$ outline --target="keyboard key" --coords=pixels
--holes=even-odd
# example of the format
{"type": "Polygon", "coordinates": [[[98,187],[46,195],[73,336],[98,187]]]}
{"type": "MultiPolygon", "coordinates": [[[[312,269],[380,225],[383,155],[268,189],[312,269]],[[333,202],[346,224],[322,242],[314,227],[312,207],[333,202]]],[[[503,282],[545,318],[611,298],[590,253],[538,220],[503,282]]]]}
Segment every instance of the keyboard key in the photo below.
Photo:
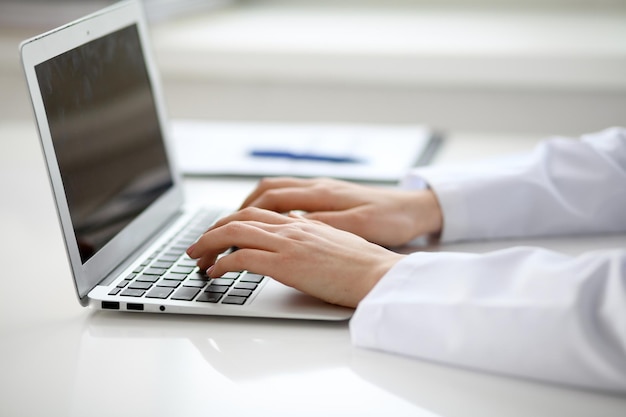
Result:
{"type": "Polygon", "coordinates": [[[188,276],[188,280],[198,280],[205,281],[205,282],[210,280],[210,278],[203,273],[199,272],[201,271],[195,271],[197,272],[193,273],[188,276]]]}
{"type": "Polygon", "coordinates": [[[183,280],[186,278],[186,275],[182,274],[178,274],[169,272],[163,275],[162,278],[168,280],[182,281],[183,280]]]}
{"type": "Polygon", "coordinates": [[[226,304],[243,305],[245,302],[247,298],[243,297],[235,296],[226,296],[222,302],[222,304],[226,304]]]}
{"type": "Polygon", "coordinates": [[[158,261],[154,261],[150,266],[154,268],[156,268],[169,269],[174,263],[174,261],[168,261],[156,260],[158,261]]]}
{"type": "Polygon", "coordinates": [[[172,273],[181,274],[189,274],[193,272],[195,268],[195,266],[191,267],[182,267],[178,266],[173,268],[169,271],[172,273]]]}
{"type": "Polygon", "coordinates": [[[222,286],[231,286],[234,282],[234,280],[232,279],[218,278],[211,280],[211,285],[222,286]]]}
{"type": "Polygon", "coordinates": [[[180,281],[171,280],[167,280],[161,279],[156,285],[160,287],[176,288],[177,287],[180,285],[180,281]]]}
{"type": "Polygon", "coordinates": [[[128,287],[130,289],[137,289],[146,290],[153,286],[151,282],[146,282],[134,281],[136,282],[132,282],[128,287]]]}
{"type": "Polygon", "coordinates": [[[227,286],[219,286],[211,284],[205,291],[206,292],[225,293],[227,292],[229,287],[227,286]]]}
{"type": "Polygon", "coordinates": [[[118,294],[121,290],[121,288],[117,287],[113,288],[108,294],[109,295],[114,295],[118,294]]]}
{"type": "Polygon", "coordinates": [[[188,260],[183,260],[179,262],[178,262],[177,266],[184,267],[188,267],[195,268],[197,265],[197,261],[195,260],[190,259],[188,260]]]}
{"type": "Polygon", "coordinates": [[[164,268],[160,268],[150,267],[143,271],[143,274],[148,275],[155,275],[159,276],[163,275],[166,271],[166,269],[164,268]]]}
{"type": "Polygon", "coordinates": [[[258,284],[251,282],[240,282],[236,284],[235,289],[240,289],[253,290],[257,288],[258,284]]]}
{"type": "Polygon", "coordinates": [[[176,300],[181,300],[190,301],[198,294],[200,290],[196,288],[186,287],[181,287],[172,295],[171,299],[176,300]]]}
{"type": "Polygon", "coordinates": [[[153,283],[159,280],[159,276],[155,275],[150,275],[140,274],[136,279],[136,281],[144,282],[148,282],[153,283]]]}
{"type": "Polygon", "coordinates": [[[222,274],[222,278],[229,279],[237,279],[241,273],[239,272],[228,272],[223,275],[222,274]]]}
{"type": "Polygon", "coordinates": [[[229,296],[234,296],[249,297],[252,292],[251,290],[241,289],[234,289],[229,292],[229,296]]]}
{"type": "Polygon", "coordinates": [[[221,298],[223,294],[212,292],[205,292],[201,294],[200,294],[196,300],[198,302],[202,302],[217,303],[221,298]]]}
{"type": "Polygon", "coordinates": [[[190,263],[189,267],[190,266],[196,266],[198,260],[190,258],[189,256],[185,254],[178,260],[178,263],[190,263]]]}
{"type": "Polygon", "coordinates": [[[135,289],[124,289],[120,294],[121,296],[140,297],[145,293],[145,290],[135,289]]]}
{"type": "Polygon", "coordinates": [[[246,273],[244,277],[242,279],[241,277],[241,282],[250,282],[259,283],[263,281],[264,276],[262,275],[251,273],[246,273]]]}
{"type": "Polygon", "coordinates": [[[161,287],[157,286],[152,289],[146,294],[146,298],[153,298],[166,299],[173,292],[173,288],[161,287]]]}
{"type": "Polygon", "coordinates": [[[163,254],[165,255],[163,256],[170,258],[174,258],[174,260],[177,260],[182,256],[184,252],[182,251],[173,251],[169,250],[163,254]]]}
{"type": "Polygon", "coordinates": [[[185,253],[186,249],[181,249],[183,248],[177,249],[172,249],[170,248],[165,254],[170,256],[174,256],[178,259],[179,258],[185,253]]]}
{"type": "Polygon", "coordinates": [[[198,235],[195,233],[191,233],[181,236],[181,237],[174,246],[176,246],[180,245],[185,247],[189,247],[190,245],[194,243],[198,235]]]}
{"type": "Polygon", "coordinates": [[[183,286],[188,287],[198,288],[202,288],[206,285],[206,281],[192,280],[187,280],[183,282],[183,286]]]}
{"type": "Polygon", "coordinates": [[[117,285],[118,288],[124,288],[132,281],[128,280],[122,280],[124,281],[120,281],[117,285]]]}

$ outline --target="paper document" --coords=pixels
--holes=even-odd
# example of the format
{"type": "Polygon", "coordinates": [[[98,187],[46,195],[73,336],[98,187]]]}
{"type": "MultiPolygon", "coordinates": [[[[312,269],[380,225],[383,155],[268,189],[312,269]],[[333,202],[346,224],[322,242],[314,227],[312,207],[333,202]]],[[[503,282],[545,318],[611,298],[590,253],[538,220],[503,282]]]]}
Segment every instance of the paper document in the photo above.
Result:
{"type": "Polygon", "coordinates": [[[214,122],[183,120],[174,120],[171,125],[174,149],[178,164],[184,174],[193,175],[279,176],[330,177],[353,180],[390,182],[399,180],[409,168],[427,163],[436,147],[437,139],[431,130],[421,125],[313,124],[230,122],[214,122]]]}

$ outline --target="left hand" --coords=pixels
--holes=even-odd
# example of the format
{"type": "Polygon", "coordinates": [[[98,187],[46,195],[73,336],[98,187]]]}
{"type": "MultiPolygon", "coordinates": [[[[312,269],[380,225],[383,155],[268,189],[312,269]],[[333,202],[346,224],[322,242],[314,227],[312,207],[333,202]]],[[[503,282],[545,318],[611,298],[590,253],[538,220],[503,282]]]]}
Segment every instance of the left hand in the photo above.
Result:
{"type": "Polygon", "coordinates": [[[243,203],[241,208],[257,207],[282,213],[294,210],[301,210],[306,212],[302,217],[323,222],[336,228],[356,234],[372,242],[385,246],[401,246],[422,235],[435,235],[441,232],[443,225],[443,215],[437,198],[432,190],[405,190],[368,186],[327,178],[278,178],[263,178],[254,190],[243,203]]]}
{"type": "Polygon", "coordinates": [[[355,308],[388,270],[403,257],[353,234],[332,227],[320,222],[293,215],[288,216],[257,208],[246,208],[222,219],[206,232],[187,252],[190,257],[197,259],[200,269],[210,268],[207,273],[211,277],[219,277],[229,271],[248,270],[269,276],[284,284],[331,303],[355,308]],[[239,249],[217,259],[219,255],[234,245],[239,249]]]}

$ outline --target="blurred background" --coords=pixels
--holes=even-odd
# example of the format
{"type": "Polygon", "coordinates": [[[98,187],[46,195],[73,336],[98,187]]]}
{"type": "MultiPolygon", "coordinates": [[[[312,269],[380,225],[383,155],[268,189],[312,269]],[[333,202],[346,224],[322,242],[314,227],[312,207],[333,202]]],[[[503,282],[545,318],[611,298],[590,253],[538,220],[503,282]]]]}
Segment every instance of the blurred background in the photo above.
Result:
{"type": "MultiPolygon", "coordinates": [[[[626,0],[317,0],[144,0],[151,27],[151,35],[171,117],[213,120],[396,123],[420,123],[450,131],[544,135],[557,134],[576,135],[614,125],[626,125],[626,0]]],[[[33,120],[19,61],[18,42],[114,2],[102,0],[0,0],[0,122],[33,120]]]]}

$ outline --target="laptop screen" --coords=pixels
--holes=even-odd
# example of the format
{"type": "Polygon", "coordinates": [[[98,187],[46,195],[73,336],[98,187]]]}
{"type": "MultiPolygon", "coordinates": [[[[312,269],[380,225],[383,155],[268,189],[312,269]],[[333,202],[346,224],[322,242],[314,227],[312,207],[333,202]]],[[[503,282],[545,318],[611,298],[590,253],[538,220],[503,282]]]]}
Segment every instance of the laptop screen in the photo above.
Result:
{"type": "Polygon", "coordinates": [[[136,25],[132,25],[89,42],[37,65],[35,69],[47,116],[53,144],[59,166],[74,231],[83,264],[153,202],[173,185],[172,174],[169,167],[151,87],[136,25]]]}

